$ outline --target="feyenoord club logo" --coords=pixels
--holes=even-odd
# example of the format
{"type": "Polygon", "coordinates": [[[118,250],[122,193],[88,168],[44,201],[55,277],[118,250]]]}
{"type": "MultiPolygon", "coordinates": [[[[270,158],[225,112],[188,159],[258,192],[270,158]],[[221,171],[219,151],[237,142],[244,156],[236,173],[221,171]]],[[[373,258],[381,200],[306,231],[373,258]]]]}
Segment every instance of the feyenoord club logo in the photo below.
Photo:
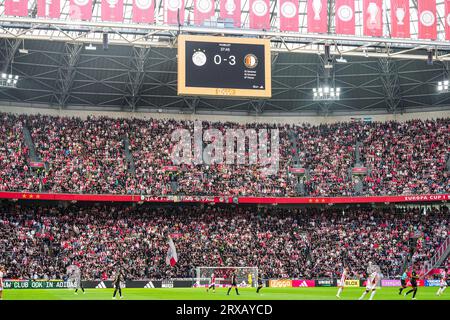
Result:
{"type": "Polygon", "coordinates": [[[204,52],[200,51],[197,51],[193,53],[192,59],[193,63],[197,66],[200,67],[206,64],[207,58],[204,52]]]}
{"type": "Polygon", "coordinates": [[[79,6],[84,6],[88,4],[89,0],[74,0],[74,3],[79,6]]]}
{"type": "Polygon", "coordinates": [[[150,8],[152,4],[152,0],[135,0],[135,3],[138,8],[142,10],[145,10],[150,8]]]}
{"type": "Polygon", "coordinates": [[[266,15],[266,14],[268,10],[267,5],[264,1],[260,0],[258,0],[254,2],[252,6],[252,11],[253,11],[255,15],[260,16],[260,17],[266,15]]]}
{"type": "Polygon", "coordinates": [[[172,11],[176,11],[181,8],[181,0],[167,0],[168,8],[168,9],[172,11]]]}
{"type": "Polygon", "coordinates": [[[345,22],[351,21],[351,20],[353,16],[353,11],[351,7],[346,5],[342,5],[338,10],[338,15],[339,19],[345,22]]]}
{"type": "Polygon", "coordinates": [[[197,5],[197,9],[202,13],[209,13],[211,10],[213,5],[211,0],[198,0],[197,5]]]}
{"type": "Polygon", "coordinates": [[[435,17],[433,13],[431,11],[427,10],[425,11],[423,11],[420,16],[420,20],[423,25],[428,27],[433,26],[433,25],[435,21],[435,17]]]}
{"type": "Polygon", "coordinates": [[[292,2],[285,2],[281,7],[281,12],[284,17],[288,18],[292,18],[296,15],[297,11],[295,4],[292,2]]]}
{"type": "Polygon", "coordinates": [[[244,59],[244,64],[247,68],[251,69],[255,68],[258,64],[258,60],[256,56],[253,54],[247,54],[244,59]]]}

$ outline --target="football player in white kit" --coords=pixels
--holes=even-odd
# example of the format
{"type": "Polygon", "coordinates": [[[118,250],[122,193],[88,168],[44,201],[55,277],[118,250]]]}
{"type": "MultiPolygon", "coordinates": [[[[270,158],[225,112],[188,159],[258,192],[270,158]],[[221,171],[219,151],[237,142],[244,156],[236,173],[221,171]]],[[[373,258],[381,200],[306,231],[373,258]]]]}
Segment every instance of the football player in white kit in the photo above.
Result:
{"type": "Polygon", "coordinates": [[[448,268],[446,268],[441,272],[440,276],[441,278],[440,283],[440,287],[437,292],[436,295],[439,296],[444,292],[447,287],[448,272],[448,268]]]}
{"type": "Polygon", "coordinates": [[[338,287],[339,287],[336,297],[339,299],[340,299],[340,295],[343,290],[345,285],[345,281],[347,277],[349,272],[348,267],[344,267],[342,273],[341,277],[338,283],[338,287]]]}
{"type": "Polygon", "coordinates": [[[2,266],[0,266],[0,300],[4,299],[3,298],[3,278],[5,271],[4,267],[2,266]]]}
{"type": "Polygon", "coordinates": [[[372,300],[376,292],[377,283],[381,278],[381,273],[379,267],[376,265],[372,264],[372,262],[369,262],[369,267],[368,265],[367,273],[369,274],[366,285],[366,289],[363,293],[359,300],[361,300],[372,290],[369,300],[372,300]]]}

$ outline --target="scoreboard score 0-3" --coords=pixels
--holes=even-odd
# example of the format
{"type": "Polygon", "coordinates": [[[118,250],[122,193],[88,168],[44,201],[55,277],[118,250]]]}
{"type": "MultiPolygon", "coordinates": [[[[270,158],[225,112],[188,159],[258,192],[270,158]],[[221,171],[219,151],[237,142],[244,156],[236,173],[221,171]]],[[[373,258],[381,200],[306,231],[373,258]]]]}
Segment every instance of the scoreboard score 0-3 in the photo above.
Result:
{"type": "Polygon", "coordinates": [[[179,35],[178,40],[178,95],[211,96],[265,98],[271,98],[271,63],[270,40],[266,39],[221,37],[206,36],[179,35]]]}

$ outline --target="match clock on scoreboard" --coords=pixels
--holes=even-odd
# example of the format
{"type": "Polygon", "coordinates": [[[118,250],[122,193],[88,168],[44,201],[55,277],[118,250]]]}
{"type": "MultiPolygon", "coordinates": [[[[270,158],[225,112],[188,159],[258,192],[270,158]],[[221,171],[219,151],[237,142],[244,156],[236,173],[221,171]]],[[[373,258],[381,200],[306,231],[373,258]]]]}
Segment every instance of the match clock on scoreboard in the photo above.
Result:
{"type": "Polygon", "coordinates": [[[271,73],[270,40],[266,39],[240,38],[202,36],[180,35],[178,39],[178,95],[241,97],[264,98],[271,98],[271,73]]]}

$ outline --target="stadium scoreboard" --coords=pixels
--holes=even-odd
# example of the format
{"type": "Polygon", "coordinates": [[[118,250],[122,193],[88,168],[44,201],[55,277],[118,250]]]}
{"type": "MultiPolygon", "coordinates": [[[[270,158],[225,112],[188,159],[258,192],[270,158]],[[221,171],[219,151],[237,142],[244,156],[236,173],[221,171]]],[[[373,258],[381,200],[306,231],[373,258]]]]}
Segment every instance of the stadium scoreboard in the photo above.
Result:
{"type": "Polygon", "coordinates": [[[206,36],[179,35],[178,40],[178,95],[205,96],[271,98],[271,65],[270,40],[266,39],[220,37],[206,36]]]}

